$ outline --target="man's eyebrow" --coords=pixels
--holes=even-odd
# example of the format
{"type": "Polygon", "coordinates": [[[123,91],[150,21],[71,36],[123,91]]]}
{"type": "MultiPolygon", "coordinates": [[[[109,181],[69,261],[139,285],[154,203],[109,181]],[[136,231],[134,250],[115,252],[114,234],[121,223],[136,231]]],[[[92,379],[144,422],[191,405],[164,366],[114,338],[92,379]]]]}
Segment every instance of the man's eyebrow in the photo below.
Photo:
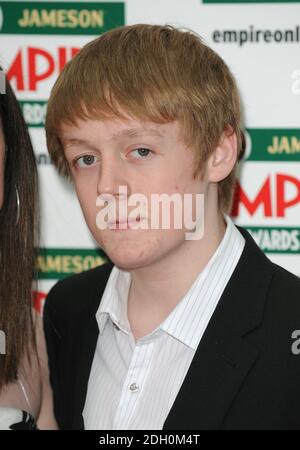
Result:
{"type": "Polygon", "coordinates": [[[136,127],[134,128],[130,128],[124,129],[118,132],[113,134],[111,137],[112,139],[116,138],[129,136],[132,137],[143,135],[151,135],[156,136],[163,137],[163,133],[159,132],[157,129],[153,128],[140,127],[136,127]]]}
{"type": "Polygon", "coordinates": [[[61,140],[63,145],[66,147],[69,147],[73,145],[83,145],[92,149],[93,148],[95,148],[89,142],[83,139],[67,137],[63,137],[61,140]]]}
{"type": "MultiPolygon", "coordinates": [[[[150,135],[159,137],[163,137],[164,133],[160,132],[154,128],[136,127],[134,128],[129,128],[121,130],[111,135],[110,140],[118,139],[122,137],[135,137],[143,135],[150,135]]],[[[65,136],[66,137],[62,137],[62,142],[65,147],[69,147],[73,145],[84,145],[93,148],[93,145],[89,144],[88,140],[78,138],[65,136]]]]}

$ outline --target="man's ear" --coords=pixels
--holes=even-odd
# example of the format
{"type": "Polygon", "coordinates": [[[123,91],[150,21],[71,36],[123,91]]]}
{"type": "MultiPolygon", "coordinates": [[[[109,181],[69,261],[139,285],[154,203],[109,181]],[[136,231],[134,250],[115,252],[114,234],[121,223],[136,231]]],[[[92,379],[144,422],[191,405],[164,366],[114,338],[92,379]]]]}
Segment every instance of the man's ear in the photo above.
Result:
{"type": "Polygon", "coordinates": [[[208,181],[213,182],[218,182],[226,178],[231,172],[237,160],[237,140],[236,133],[232,129],[228,129],[222,133],[221,137],[219,141],[218,145],[213,153],[208,160],[207,171],[208,181]]]}

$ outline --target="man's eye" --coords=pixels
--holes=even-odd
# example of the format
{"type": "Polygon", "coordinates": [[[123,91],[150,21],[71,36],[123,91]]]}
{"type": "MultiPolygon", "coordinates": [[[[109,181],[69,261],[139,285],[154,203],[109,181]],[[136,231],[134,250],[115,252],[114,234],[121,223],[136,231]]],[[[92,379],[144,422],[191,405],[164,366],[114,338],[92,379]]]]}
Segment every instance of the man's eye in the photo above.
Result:
{"type": "Polygon", "coordinates": [[[95,163],[96,157],[92,155],[84,155],[76,160],[75,162],[78,167],[85,167],[93,165],[95,163]]]}
{"type": "Polygon", "coordinates": [[[139,148],[134,150],[130,153],[134,154],[134,152],[138,152],[133,156],[136,156],[137,159],[139,159],[147,157],[152,151],[146,148],[139,148]]]}

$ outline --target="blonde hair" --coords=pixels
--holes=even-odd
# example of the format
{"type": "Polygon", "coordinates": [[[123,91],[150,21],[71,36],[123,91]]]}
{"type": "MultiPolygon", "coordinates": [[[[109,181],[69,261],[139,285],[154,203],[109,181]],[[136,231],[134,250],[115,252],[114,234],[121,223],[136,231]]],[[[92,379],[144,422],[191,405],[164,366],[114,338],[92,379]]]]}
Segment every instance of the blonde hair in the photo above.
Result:
{"type": "MultiPolygon", "coordinates": [[[[184,142],[194,150],[195,168],[194,176],[203,176],[207,160],[215,149],[223,132],[229,130],[237,134],[238,161],[243,153],[243,134],[241,126],[240,98],[234,78],[222,58],[204,43],[201,37],[186,28],[182,30],[169,25],[136,24],[112,29],[85,45],[77,55],[65,65],[52,90],[48,104],[46,119],[46,132],[48,149],[53,162],[61,174],[69,177],[69,170],[60,138],[60,127],[62,123],[75,125],[77,119],[97,118],[102,119],[114,117],[124,118],[130,116],[139,120],[166,123],[177,119],[180,123],[184,142]]],[[[222,211],[228,212],[231,207],[236,177],[236,163],[234,169],[226,178],[218,183],[219,206],[222,211]]]]}

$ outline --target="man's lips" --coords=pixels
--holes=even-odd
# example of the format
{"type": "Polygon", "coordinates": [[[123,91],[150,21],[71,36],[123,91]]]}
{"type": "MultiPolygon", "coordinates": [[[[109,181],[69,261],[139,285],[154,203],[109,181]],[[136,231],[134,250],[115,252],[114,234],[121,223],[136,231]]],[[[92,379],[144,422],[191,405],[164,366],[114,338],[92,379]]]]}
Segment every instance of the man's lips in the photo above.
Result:
{"type": "Polygon", "coordinates": [[[131,227],[131,224],[135,224],[140,222],[142,220],[139,215],[138,217],[134,218],[122,220],[117,219],[116,221],[108,223],[108,228],[117,229],[126,229],[131,227]]]}

